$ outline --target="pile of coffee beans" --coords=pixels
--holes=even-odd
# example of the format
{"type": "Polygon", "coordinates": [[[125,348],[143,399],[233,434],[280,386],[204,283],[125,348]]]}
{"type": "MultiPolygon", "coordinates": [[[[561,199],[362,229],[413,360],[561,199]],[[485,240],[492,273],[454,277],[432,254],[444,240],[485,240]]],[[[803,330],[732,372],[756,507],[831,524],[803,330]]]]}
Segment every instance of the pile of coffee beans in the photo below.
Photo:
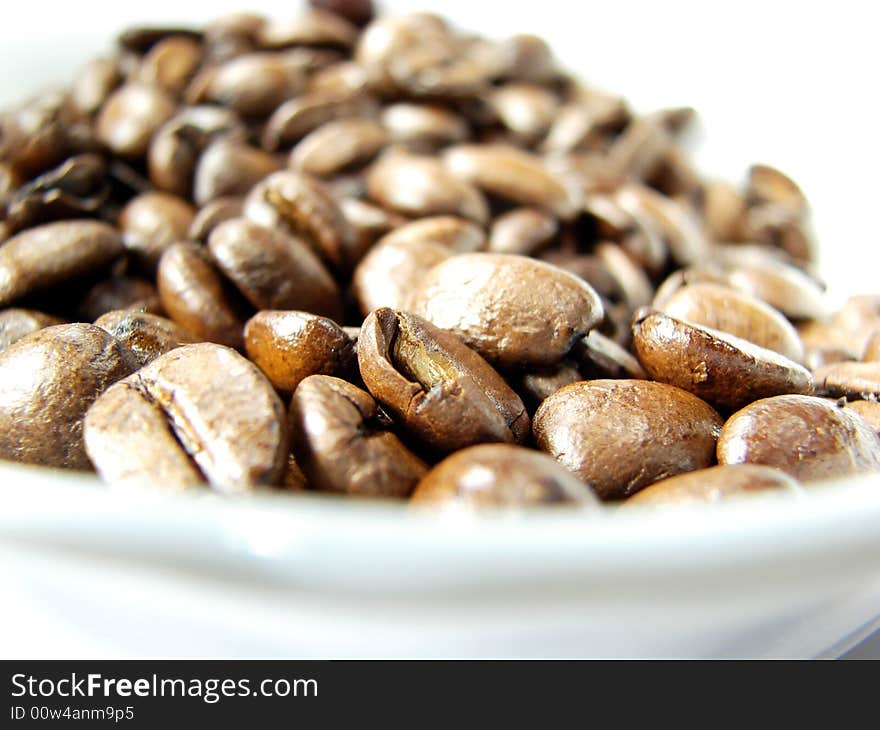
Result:
{"type": "Polygon", "coordinates": [[[772,166],[753,165],[742,186],[700,176],[685,151],[694,110],[676,107],[638,115],[624,98],[586,84],[560,69],[548,44],[531,34],[493,40],[464,32],[432,13],[376,18],[370,0],[317,0],[291,21],[244,14],[218,18],[202,28],[142,27],[121,33],[113,53],[85,64],[67,89],[43,93],[1,113],[0,145],[0,459],[97,472],[107,483],[240,492],[263,488],[407,499],[418,505],[481,508],[567,502],[591,509],[608,500],[650,504],[711,501],[762,490],[800,491],[810,482],[880,470],[880,296],[854,297],[834,313],[817,276],[809,206],[798,185],[772,166]]]}

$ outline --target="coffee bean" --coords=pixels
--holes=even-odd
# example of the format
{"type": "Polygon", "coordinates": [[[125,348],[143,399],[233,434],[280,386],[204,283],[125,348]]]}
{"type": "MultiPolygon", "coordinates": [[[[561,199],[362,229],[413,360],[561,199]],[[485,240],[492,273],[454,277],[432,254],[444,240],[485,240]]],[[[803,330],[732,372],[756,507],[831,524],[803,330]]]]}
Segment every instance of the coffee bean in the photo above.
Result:
{"type": "Polygon", "coordinates": [[[61,324],[42,329],[21,339],[0,353],[0,458],[35,464],[76,469],[89,469],[89,462],[82,442],[82,420],[88,408],[107,386],[137,370],[137,364],[132,354],[102,329],[88,324],[61,324]]]}
{"type": "Polygon", "coordinates": [[[154,472],[167,475],[172,486],[185,486],[202,480],[199,471],[211,485],[222,491],[239,492],[260,484],[279,484],[286,464],[288,441],[283,405],[259,369],[232,350],[215,344],[204,343],[181,346],[158,358],[111,389],[95,403],[87,415],[85,430],[89,456],[105,481],[152,481],[154,472]]]}
{"type": "Polygon", "coordinates": [[[584,380],[576,362],[567,358],[554,366],[528,372],[514,381],[514,388],[531,407],[535,408],[549,396],[566,386],[584,380]]]}
{"type": "Polygon", "coordinates": [[[473,252],[483,250],[486,245],[486,235],[482,228],[472,222],[456,216],[440,215],[425,217],[400,225],[382,239],[382,243],[406,244],[427,241],[437,243],[457,253],[473,252]]]}
{"type": "Polygon", "coordinates": [[[487,362],[454,335],[438,329],[416,315],[381,308],[374,311],[364,321],[358,342],[358,359],[362,378],[370,392],[408,432],[434,451],[446,453],[482,442],[523,442],[529,433],[529,419],[521,400],[487,362]]]}
{"type": "Polygon", "coordinates": [[[174,114],[175,106],[173,99],[167,92],[156,86],[147,84],[130,82],[120,87],[106,100],[98,114],[95,124],[98,138],[116,154],[124,158],[133,159],[141,158],[146,154],[152,135],[174,114]]]}
{"type": "Polygon", "coordinates": [[[502,85],[494,89],[490,97],[490,102],[503,125],[512,132],[527,141],[535,139],[546,133],[554,119],[559,103],[555,94],[544,86],[519,82],[515,82],[502,85]]]}
{"type": "Polygon", "coordinates": [[[163,252],[173,243],[186,239],[190,226],[195,215],[195,209],[183,199],[166,193],[156,192],[148,192],[133,198],[121,212],[119,222],[124,247],[141,270],[154,273],[163,252]]]}
{"type": "Polygon", "coordinates": [[[187,239],[197,241],[206,241],[212,232],[217,226],[225,221],[243,216],[244,198],[240,196],[225,196],[214,199],[201,207],[193,219],[188,232],[187,239]]]}
{"type": "Polygon", "coordinates": [[[640,361],[651,378],[686,390],[722,408],[738,408],[758,398],[790,393],[809,394],[813,392],[813,379],[806,369],[778,353],[722,331],[689,323],[655,312],[637,316],[633,326],[634,346],[640,361]]]}
{"type": "Polygon", "coordinates": [[[291,145],[322,125],[339,118],[362,116],[369,117],[375,112],[377,105],[373,99],[361,93],[355,93],[349,90],[332,92],[322,91],[309,91],[285,102],[276,109],[267,122],[262,137],[262,146],[270,152],[291,145]]]}
{"type": "Polygon", "coordinates": [[[144,83],[158,86],[175,95],[182,93],[201,62],[202,48],[201,43],[187,36],[169,36],[155,44],[144,57],[138,70],[138,80],[144,83]]]}
{"type": "Polygon", "coordinates": [[[193,243],[177,243],[168,248],[161,258],[158,269],[157,282],[161,302],[169,317],[198,340],[212,342],[233,347],[241,347],[243,343],[244,316],[240,305],[235,298],[231,285],[226,283],[204,248],[193,243]]]}
{"type": "Polygon", "coordinates": [[[690,393],[669,385],[641,380],[597,380],[572,384],[545,399],[532,419],[536,444],[591,487],[603,499],[623,498],[656,481],[682,473],[711,466],[715,463],[715,444],[723,422],[710,406],[690,393]]]}
{"type": "Polygon", "coordinates": [[[788,177],[778,170],[767,165],[756,164],[751,166],[748,173],[747,197],[753,203],[781,205],[792,210],[799,215],[806,213],[808,206],[806,198],[800,188],[788,177]]]}
{"type": "Polygon", "coordinates": [[[26,336],[47,327],[64,323],[59,318],[34,310],[12,308],[0,310],[0,352],[26,336]]]}
{"type": "Polygon", "coordinates": [[[490,253],[470,253],[450,258],[431,269],[422,280],[412,302],[412,310],[438,327],[453,332],[488,360],[502,368],[521,368],[550,366],[561,360],[579,337],[585,334],[602,319],[603,311],[598,295],[588,284],[557,267],[525,257],[490,253]]]}
{"type": "Polygon", "coordinates": [[[195,169],[193,183],[193,196],[196,203],[202,205],[221,197],[245,195],[260,181],[281,167],[280,163],[274,156],[248,144],[231,138],[221,138],[208,146],[201,155],[195,169]]]}
{"type": "Polygon", "coordinates": [[[334,13],[344,18],[351,23],[358,26],[364,26],[373,18],[374,10],[373,4],[371,0],[309,0],[312,7],[334,13]]]}
{"type": "Polygon", "coordinates": [[[583,508],[597,508],[598,501],[584,484],[545,454],[509,444],[484,444],[464,449],[448,457],[432,469],[418,484],[411,498],[413,504],[429,507],[463,507],[488,509],[538,504],[571,503],[583,508]]]}
{"type": "Polygon", "coordinates": [[[359,262],[380,238],[399,226],[405,225],[406,219],[381,207],[355,197],[343,197],[338,199],[339,208],[352,231],[354,242],[351,249],[351,254],[353,262],[359,262]]]}
{"type": "Polygon", "coordinates": [[[264,48],[282,48],[300,45],[329,46],[347,49],[353,45],[357,36],[357,29],[341,15],[318,8],[312,8],[291,19],[281,22],[272,22],[264,24],[259,31],[259,43],[264,48]]]}
{"type": "Polygon", "coordinates": [[[76,307],[76,313],[81,321],[93,322],[105,313],[116,310],[136,310],[160,315],[164,314],[157,289],[148,279],[118,275],[112,275],[91,287],[76,307]]]}
{"type": "Polygon", "coordinates": [[[294,392],[301,381],[312,374],[329,375],[347,378],[356,371],[356,358],[353,339],[332,320],[305,312],[291,311],[261,311],[249,320],[245,328],[245,345],[248,356],[263,372],[273,385],[280,390],[294,392]]]}
{"type": "Polygon", "coordinates": [[[374,157],[388,142],[388,136],[381,124],[374,120],[351,118],[327,122],[310,133],[295,146],[290,155],[290,167],[320,177],[329,177],[352,167],[364,164],[374,157]]]}
{"type": "Polygon", "coordinates": [[[876,362],[880,361],[880,329],[878,329],[870,336],[865,346],[862,358],[863,361],[868,362],[876,362]]]}
{"type": "Polygon", "coordinates": [[[87,220],[49,223],[25,230],[6,241],[0,248],[0,306],[5,306],[25,296],[104,269],[122,254],[123,249],[119,234],[114,228],[102,222],[87,220]]]}
{"type": "Polygon", "coordinates": [[[243,218],[226,221],[215,228],[208,240],[208,247],[217,265],[256,309],[299,309],[341,320],[341,301],[337,285],[320,261],[302,241],[293,236],[255,224],[243,218]]]}
{"type": "Polygon", "coordinates": [[[817,390],[832,396],[844,396],[858,398],[880,399],[880,362],[841,362],[826,365],[817,369],[814,373],[817,390]]]}
{"type": "Polygon", "coordinates": [[[526,255],[533,255],[550,242],[556,235],[559,229],[559,222],[547,213],[535,208],[517,208],[497,217],[493,222],[489,238],[489,250],[493,252],[526,255]]]}
{"type": "Polygon", "coordinates": [[[648,379],[647,374],[637,359],[618,343],[594,329],[575,344],[571,354],[586,379],[617,378],[640,379],[648,379]]]}
{"type": "Polygon", "coordinates": [[[390,497],[407,498],[428,469],[424,462],[407,449],[382,418],[376,403],[370,395],[351,384],[331,376],[314,375],[302,380],[291,400],[290,419],[294,454],[311,488],[358,496],[390,497]]]}
{"type": "Polygon", "coordinates": [[[468,135],[468,124],[462,116],[451,110],[439,105],[400,102],[387,105],[382,111],[381,120],[392,141],[406,145],[414,151],[430,151],[443,146],[465,140],[468,135]]]}
{"type": "Polygon", "coordinates": [[[711,467],[668,478],[644,488],[625,502],[626,506],[659,506],[690,505],[720,502],[745,495],[773,492],[788,493],[792,495],[802,494],[802,490],[797,481],[779,469],[753,464],[732,464],[711,467]]]}
{"type": "Polygon", "coordinates": [[[746,215],[747,205],[745,197],[735,186],[725,182],[713,180],[704,184],[702,190],[702,207],[703,217],[710,237],[717,242],[730,242],[743,240],[744,234],[744,220],[746,215]]]}
{"type": "Polygon", "coordinates": [[[70,101],[77,110],[84,114],[91,115],[97,112],[121,81],[118,63],[113,58],[96,58],[86,63],[78,72],[71,87],[70,96],[70,101]]]}
{"type": "Polygon", "coordinates": [[[144,312],[135,312],[128,310],[116,310],[105,313],[95,320],[94,324],[111,334],[116,340],[129,349],[136,359],[140,367],[147,365],[158,357],[177,347],[194,342],[193,337],[173,321],[157,315],[144,312]]]}
{"type": "Polygon", "coordinates": [[[730,417],[723,427],[718,444],[718,461],[723,464],[748,463],[763,464],[779,468],[799,480],[809,482],[880,470],[880,439],[860,417],[851,415],[847,410],[820,398],[798,395],[785,395],[755,401],[730,417]]]}
{"type": "Polygon", "coordinates": [[[876,432],[880,435],[880,403],[875,401],[861,400],[856,400],[846,404],[845,409],[850,412],[854,412],[863,418],[868,425],[876,432]]]}

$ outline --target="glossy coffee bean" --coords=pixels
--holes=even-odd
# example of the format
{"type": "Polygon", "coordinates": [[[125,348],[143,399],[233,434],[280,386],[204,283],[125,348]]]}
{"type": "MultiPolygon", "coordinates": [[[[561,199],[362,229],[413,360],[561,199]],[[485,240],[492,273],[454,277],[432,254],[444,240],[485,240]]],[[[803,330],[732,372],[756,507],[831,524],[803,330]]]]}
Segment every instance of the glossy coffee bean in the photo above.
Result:
{"type": "Polygon", "coordinates": [[[311,132],[294,147],[290,156],[290,167],[323,178],[329,177],[351,168],[360,166],[368,162],[379,153],[389,140],[386,132],[379,122],[371,119],[350,118],[330,121],[311,132]]]}
{"type": "Polygon", "coordinates": [[[154,314],[125,310],[116,310],[105,313],[95,320],[94,324],[108,332],[132,352],[140,367],[147,365],[158,357],[175,348],[195,341],[193,336],[171,320],[154,314]]]}
{"type": "Polygon", "coordinates": [[[272,155],[235,138],[221,138],[209,145],[202,153],[195,168],[193,180],[193,196],[198,206],[223,197],[245,195],[261,180],[281,167],[280,162],[272,155]]]}
{"type": "Polygon", "coordinates": [[[876,399],[880,398],[880,362],[843,362],[826,365],[817,369],[814,373],[817,390],[828,395],[876,399]]]}
{"type": "Polygon", "coordinates": [[[820,398],[798,395],[784,395],[756,401],[737,412],[725,423],[718,442],[718,461],[723,464],[750,463],[773,466],[804,482],[836,478],[880,470],[880,438],[860,417],[850,415],[847,409],[820,398]]]}
{"type": "Polygon", "coordinates": [[[723,421],[708,404],[688,392],[666,384],[640,380],[596,380],[576,383],[560,389],[541,404],[533,418],[533,429],[537,445],[593,488],[602,499],[616,499],[628,497],[651,483],[679,474],[712,466],[715,462],[715,446],[723,421]]]}
{"type": "Polygon", "coordinates": [[[59,318],[34,310],[12,308],[0,310],[0,351],[4,350],[19,340],[46,327],[64,323],[59,318]]]}
{"type": "Polygon", "coordinates": [[[128,83],[116,90],[106,101],[98,114],[95,124],[98,138],[117,155],[130,159],[142,158],[146,153],[153,134],[173,115],[175,108],[174,100],[169,94],[158,86],[140,83],[128,83]]]}
{"type": "Polygon", "coordinates": [[[148,192],[133,198],[121,212],[119,220],[123,243],[127,251],[140,268],[148,273],[154,271],[162,254],[166,248],[177,241],[186,240],[189,228],[195,215],[195,209],[183,199],[166,193],[156,192],[148,192]]]}

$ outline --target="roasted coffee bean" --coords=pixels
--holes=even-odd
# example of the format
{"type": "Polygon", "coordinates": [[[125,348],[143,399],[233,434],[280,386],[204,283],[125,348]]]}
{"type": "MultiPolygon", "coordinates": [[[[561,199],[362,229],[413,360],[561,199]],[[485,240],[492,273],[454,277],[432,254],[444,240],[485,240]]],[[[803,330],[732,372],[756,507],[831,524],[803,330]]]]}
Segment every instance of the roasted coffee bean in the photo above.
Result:
{"type": "Polygon", "coordinates": [[[652,379],[682,388],[722,408],[739,408],[756,399],[781,394],[812,394],[814,381],[806,369],[782,355],[725,332],[679,320],[658,312],[639,315],[633,325],[634,346],[640,362],[652,379]]]}
{"type": "Polygon", "coordinates": [[[624,503],[628,506],[662,506],[687,505],[722,502],[733,497],[768,492],[778,492],[796,495],[803,492],[797,481],[779,469],[753,464],[734,464],[716,466],[664,479],[641,490],[624,503]]]}
{"type": "Polygon", "coordinates": [[[113,275],[99,282],[89,289],[76,308],[76,313],[81,321],[93,322],[105,313],[116,310],[136,310],[160,315],[164,314],[157,289],[148,279],[118,275],[113,275]]]}
{"type": "Polygon", "coordinates": [[[558,97],[549,89],[544,86],[519,82],[515,82],[502,85],[494,89],[490,97],[490,102],[502,124],[510,131],[528,141],[536,139],[546,133],[554,119],[559,105],[558,97]]]}
{"type": "Polygon", "coordinates": [[[312,8],[289,20],[265,23],[260,29],[259,42],[262,47],[276,49],[302,45],[338,47],[347,50],[354,44],[358,30],[342,16],[319,8],[312,8]]]}
{"type": "Polygon", "coordinates": [[[548,244],[556,235],[559,230],[559,221],[546,213],[536,208],[517,208],[497,217],[493,222],[489,237],[489,251],[500,253],[527,255],[533,255],[548,244]]]}
{"type": "Polygon", "coordinates": [[[243,217],[223,222],[214,229],[208,240],[208,247],[215,263],[256,309],[298,309],[336,319],[342,318],[341,297],[336,283],[323,265],[306,244],[294,236],[255,224],[243,217]]]}
{"type": "Polygon", "coordinates": [[[192,221],[186,239],[197,241],[206,241],[213,229],[225,221],[243,216],[244,198],[240,196],[226,196],[216,198],[199,209],[192,221]]]}
{"type": "Polygon", "coordinates": [[[457,253],[475,252],[484,249],[486,245],[486,235],[482,228],[472,222],[456,216],[441,215],[421,218],[399,226],[382,239],[384,243],[406,244],[427,241],[438,243],[457,253]]]}
{"type": "Polygon", "coordinates": [[[195,341],[191,335],[173,321],[154,314],[125,310],[113,310],[102,315],[94,321],[95,326],[101,327],[132,352],[140,367],[147,365],[158,357],[175,348],[195,341]]]}
{"type": "Polygon", "coordinates": [[[293,393],[301,381],[311,375],[319,374],[348,378],[357,370],[356,355],[352,338],[332,320],[312,314],[296,311],[261,311],[249,320],[245,328],[245,345],[248,356],[261,370],[277,389],[293,393]]]}
{"type": "Polygon", "coordinates": [[[116,154],[126,159],[138,159],[144,157],[154,133],[174,114],[175,106],[173,98],[165,91],[157,86],[141,83],[129,82],[118,89],[108,98],[99,111],[95,124],[95,128],[99,139],[116,154]]]}
{"type": "Polygon", "coordinates": [[[630,496],[643,487],[671,476],[711,466],[715,463],[715,444],[722,425],[722,419],[710,406],[690,393],[666,384],[640,380],[596,380],[572,384],[558,391],[543,402],[534,416],[533,429],[537,444],[592,488],[602,499],[615,499],[630,496]]]}
{"type": "Polygon", "coordinates": [[[378,240],[393,229],[406,223],[405,218],[378,206],[354,197],[343,197],[338,200],[339,207],[353,233],[352,260],[358,263],[378,240]]]}
{"type": "Polygon", "coordinates": [[[182,198],[162,192],[149,192],[133,198],[121,212],[119,222],[124,247],[138,267],[143,271],[150,273],[155,271],[162,254],[173,243],[186,239],[195,213],[194,208],[182,198]]]}
{"type": "Polygon", "coordinates": [[[256,13],[248,12],[240,12],[221,16],[210,21],[204,28],[205,56],[213,62],[222,62],[239,55],[257,50],[260,31],[267,21],[265,17],[256,13]]]}
{"type": "Polygon", "coordinates": [[[880,362],[841,362],[826,365],[817,369],[814,373],[817,390],[828,395],[880,400],[880,362]]]}
{"type": "Polygon", "coordinates": [[[310,5],[315,8],[337,14],[351,23],[357,26],[364,26],[372,20],[374,13],[374,9],[372,0],[310,0],[310,5]]]}
{"type": "Polygon", "coordinates": [[[375,112],[377,106],[376,101],[362,93],[347,90],[343,92],[321,90],[307,92],[285,102],[276,109],[267,122],[262,135],[262,146],[269,151],[274,151],[291,145],[322,125],[339,118],[364,116],[369,117],[375,112]]]}
{"type": "Polygon", "coordinates": [[[407,102],[399,102],[386,106],[382,111],[381,120],[392,141],[406,145],[415,151],[429,151],[449,144],[464,141],[468,135],[468,125],[464,118],[452,110],[433,104],[419,104],[407,102]]]}
{"type": "Polygon", "coordinates": [[[572,219],[578,210],[580,202],[575,194],[545,168],[540,159],[523,150],[507,145],[459,145],[448,149],[444,154],[444,160],[449,171],[458,178],[502,199],[523,205],[541,208],[564,220],[572,219]]]}
{"type": "Polygon", "coordinates": [[[222,138],[209,145],[202,153],[196,166],[193,181],[193,198],[198,205],[203,205],[220,197],[242,196],[249,192],[253,186],[281,167],[280,163],[273,155],[236,139],[222,138]]]}
{"type": "Polygon", "coordinates": [[[117,43],[120,48],[140,56],[148,53],[153,46],[170,37],[185,37],[200,41],[201,35],[198,31],[189,28],[169,26],[165,27],[141,26],[129,27],[117,36],[117,43]]]}
{"type": "Polygon", "coordinates": [[[622,293],[622,300],[630,311],[649,304],[654,296],[654,290],[651,281],[646,273],[641,267],[637,266],[629,254],[617,244],[604,242],[596,246],[595,253],[599,261],[607,272],[613,277],[622,293]]]}
{"type": "Polygon", "coordinates": [[[34,310],[12,308],[0,310],[0,353],[24,337],[47,327],[64,323],[59,318],[34,310]]]}
{"type": "Polygon", "coordinates": [[[863,418],[868,425],[876,432],[880,435],[880,402],[864,400],[859,400],[846,403],[845,409],[854,412],[863,418]]]}
{"type": "Polygon", "coordinates": [[[802,362],[804,358],[804,349],[797,332],[784,316],[757,298],[729,288],[709,283],[699,283],[680,288],[666,300],[660,310],[671,317],[729,333],[767,349],[773,350],[796,362],[802,362]]]}
{"type": "Polygon", "coordinates": [[[880,326],[880,298],[867,296],[850,297],[839,310],[827,318],[801,323],[798,328],[801,337],[805,344],[817,349],[839,351],[846,354],[838,360],[869,360],[865,355],[872,335],[880,326]]]}
{"type": "Polygon", "coordinates": [[[254,222],[269,228],[279,228],[300,236],[308,243],[324,262],[334,269],[347,269],[352,266],[355,260],[353,231],[329,191],[314,177],[286,169],[267,176],[251,190],[245,201],[244,215],[254,222]]]}
{"type": "Polygon", "coordinates": [[[122,80],[117,61],[111,58],[96,58],[86,63],[78,72],[70,89],[70,102],[81,113],[91,115],[98,111],[109,96],[122,80]]]}
{"type": "Polygon", "coordinates": [[[354,385],[330,376],[314,375],[302,381],[293,396],[290,409],[290,423],[294,454],[311,488],[350,495],[407,498],[428,469],[425,463],[411,452],[388,427],[372,397],[354,385]]]}
{"type": "Polygon", "coordinates": [[[863,353],[862,360],[866,362],[876,362],[880,361],[880,328],[869,337],[863,353]]]}
{"type": "Polygon", "coordinates": [[[89,324],[61,324],[42,329],[21,339],[0,353],[0,457],[22,462],[77,469],[89,469],[89,462],[82,442],[82,421],[87,410],[106,387],[137,369],[137,364],[132,354],[104,330],[89,324]]]}
{"type": "Polygon", "coordinates": [[[800,188],[788,177],[778,170],[767,165],[756,164],[751,166],[748,173],[747,197],[751,203],[780,205],[791,210],[799,215],[806,213],[808,206],[806,198],[800,188]]]}
{"type": "Polygon", "coordinates": [[[462,450],[448,457],[432,469],[418,484],[411,498],[412,503],[425,506],[481,508],[515,507],[524,505],[568,503],[595,509],[600,503],[587,487],[550,457],[539,452],[508,444],[483,444],[462,450]]]}
{"type": "Polygon", "coordinates": [[[599,297],[587,283],[554,266],[525,257],[491,253],[470,253],[450,258],[431,269],[423,278],[412,300],[412,311],[439,327],[457,335],[489,361],[503,368],[524,368],[550,366],[560,361],[579,338],[601,321],[604,312],[599,297]]]}
{"type": "Polygon", "coordinates": [[[290,155],[290,167],[320,177],[329,177],[350,168],[367,163],[388,143],[388,136],[381,124],[375,120],[354,118],[329,121],[310,133],[295,146],[290,155]]]}
{"type": "Polygon", "coordinates": [[[418,316],[381,307],[371,313],[363,323],[358,342],[358,358],[361,375],[369,391],[409,433],[436,452],[447,453],[482,442],[522,443],[529,434],[529,419],[521,400],[487,362],[454,335],[440,330],[418,316]]]}
{"type": "Polygon", "coordinates": [[[502,77],[511,80],[538,83],[552,82],[558,76],[552,52],[546,41],[534,35],[528,34],[518,34],[504,40],[500,44],[499,49],[502,59],[502,77]]]}
{"type": "Polygon", "coordinates": [[[158,269],[157,281],[161,304],[171,319],[194,336],[198,340],[212,342],[233,347],[241,347],[243,343],[244,316],[230,284],[225,282],[204,247],[190,243],[177,243],[168,248],[161,258],[158,269]]]}
{"type": "Polygon", "coordinates": [[[636,358],[620,345],[597,330],[593,330],[575,344],[571,354],[586,379],[615,378],[642,379],[648,379],[647,374],[636,358]]]}
{"type": "Polygon", "coordinates": [[[123,248],[118,232],[108,224],[89,220],[50,223],[25,230],[9,239],[0,246],[0,307],[6,306],[22,297],[104,269],[122,254],[123,248]]]}
{"type": "Polygon", "coordinates": [[[523,400],[533,408],[537,407],[545,399],[565,386],[584,380],[576,362],[570,359],[565,359],[555,366],[529,372],[516,379],[514,386],[516,392],[522,396],[523,400]]]}
{"type": "Polygon", "coordinates": [[[718,459],[721,464],[754,463],[776,467],[804,482],[821,480],[880,470],[880,438],[859,416],[853,415],[845,408],[820,398],[798,395],[785,395],[755,401],[730,417],[722,430],[718,443],[718,459]]]}
{"type": "Polygon", "coordinates": [[[383,156],[371,166],[367,178],[367,186],[369,197],[382,205],[404,215],[420,217],[448,214],[464,217],[480,223],[486,222],[488,215],[487,203],[482,195],[475,187],[452,176],[437,158],[400,152],[394,152],[383,156]]]}
{"type": "Polygon", "coordinates": [[[744,234],[744,224],[747,208],[747,202],[744,195],[733,185],[722,181],[713,180],[704,184],[702,188],[702,208],[703,218],[709,235],[715,242],[731,242],[743,240],[744,234]]]}
{"type": "Polygon", "coordinates": [[[143,58],[138,69],[138,80],[144,83],[156,85],[175,95],[182,93],[201,62],[202,48],[201,43],[187,36],[170,36],[156,43],[143,58]]]}
{"type": "Polygon", "coordinates": [[[286,466],[288,439],[283,405],[267,380],[254,365],[231,349],[214,344],[204,343],[181,346],[158,358],[112,388],[92,406],[86,418],[85,437],[88,454],[102,478],[110,482],[152,482],[156,473],[166,477],[170,486],[186,486],[202,480],[201,473],[211,485],[222,491],[239,492],[260,484],[279,484],[286,466]]]}

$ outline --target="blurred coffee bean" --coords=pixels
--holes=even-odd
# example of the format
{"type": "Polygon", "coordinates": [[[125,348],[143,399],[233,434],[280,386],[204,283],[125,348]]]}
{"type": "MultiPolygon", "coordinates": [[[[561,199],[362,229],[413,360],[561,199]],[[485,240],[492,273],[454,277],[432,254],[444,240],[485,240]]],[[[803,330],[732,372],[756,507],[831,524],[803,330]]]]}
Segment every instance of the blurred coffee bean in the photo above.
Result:
{"type": "Polygon", "coordinates": [[[139,269],[147,273],[154,272],[164,251],[173,243],[187,239],[188,232],[195,214],[195,209],[183,199],[170,194],[159,192],[149,192],[133,198],[121,212],[119,222],[124,247],[139,269]]]}
{"type": "Polygon", "coordinates": [[[0,309],[0,352],[26,336],[47,327],[64,323],[58,318],[38,311],[18,308],[0,309]]]}
{"type": "Polygon", "coordinates": [[[105,101],[98,114],[95,125],[98,138],[118,156],[128,159],[142,159],[146,153],[153,135],[174,113],[175,105],[172,97],[160,87],[143,83],[129,82],[120,87],[105,101]]]}

